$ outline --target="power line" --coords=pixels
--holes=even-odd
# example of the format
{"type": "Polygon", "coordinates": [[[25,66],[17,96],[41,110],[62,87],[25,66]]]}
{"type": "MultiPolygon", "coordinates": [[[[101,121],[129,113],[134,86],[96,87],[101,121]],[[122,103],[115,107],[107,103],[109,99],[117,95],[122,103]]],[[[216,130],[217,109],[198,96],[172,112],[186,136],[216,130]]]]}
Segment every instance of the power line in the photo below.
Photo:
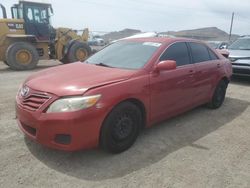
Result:
{"type": "Polygon", "coordinates": [[[232,15],[230,28],[229,37],[229,42],[231,42],[232,31],[234,18],[234,13],[233,11],[232,15]]]}

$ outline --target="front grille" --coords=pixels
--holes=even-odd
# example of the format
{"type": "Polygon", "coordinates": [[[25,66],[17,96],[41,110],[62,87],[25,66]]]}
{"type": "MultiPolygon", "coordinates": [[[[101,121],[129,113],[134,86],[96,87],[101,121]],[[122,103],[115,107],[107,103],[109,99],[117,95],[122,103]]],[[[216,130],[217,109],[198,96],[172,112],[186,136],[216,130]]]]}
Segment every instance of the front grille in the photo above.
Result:
{"type": "Polygon", "coordinates": [[[31,111],[35,111],[37,110],[45,103],[50,99],[50,96],[49,96],[45,94],[41,94],[34,93],[30,94],[27,98],[21,98],[20,102],[23,107],[24,108],[31,111]]]}
{"type": "Polygon", "coordinates": [[[233,72],[235,74],[239,74],[250,75],[250,70],[246,69],[235,69],[234,67],[233,72]]]}
{"type": "Polygon", "coordinates": [[[239,66],[245,66],[249,67],[250,65],[250,64],[238,63],[232,63],[232,65],[239,66]]]}

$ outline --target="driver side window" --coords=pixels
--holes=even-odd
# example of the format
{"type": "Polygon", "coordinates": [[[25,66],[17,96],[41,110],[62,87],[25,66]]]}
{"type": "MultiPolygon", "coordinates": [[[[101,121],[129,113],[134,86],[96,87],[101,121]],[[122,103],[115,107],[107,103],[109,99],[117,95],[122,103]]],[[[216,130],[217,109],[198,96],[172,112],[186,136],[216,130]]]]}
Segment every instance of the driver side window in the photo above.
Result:
{"type": "Polygon", "coordinates": [[[187,46],[185,42],[178,42],[173,44],[169,47],[166,50],[162,55],[160,58],[160,61],[168,60],[172,60],[176,61],[177,66],[181,66],[185,65],[190,64],[190,58],[187,46]]]}

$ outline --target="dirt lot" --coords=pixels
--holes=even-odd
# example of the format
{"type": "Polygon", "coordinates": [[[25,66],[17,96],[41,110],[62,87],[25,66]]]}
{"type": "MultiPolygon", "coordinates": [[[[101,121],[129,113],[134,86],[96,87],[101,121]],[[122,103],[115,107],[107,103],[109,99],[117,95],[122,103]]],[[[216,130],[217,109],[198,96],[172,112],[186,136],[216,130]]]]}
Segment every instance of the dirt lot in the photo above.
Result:
{"type": "MultiPolygon", "coordinates": [[[[84,151],[73,153],[68,153],[47,149],[25,138],[18,128],[15,120],[14,101],[17,90],[21,82],[34,71],[16,72],[10,70],[1,62],[0,67],[0,169],[0,187],[115,187],[188,187],[192,188],[199,187],[250,187],[250,83],[250,79],[240,78],[234,79],[229,87],[226,100],[222,108],[215,111],[200,107],[173,119],[167,121],[158,126],[143,131],[136,143],[131,149],[119,155],[111,155],[98,150],[84,151]]],[[[42,62],[37,70],[59,64],[56,62],[42,62]]]]}

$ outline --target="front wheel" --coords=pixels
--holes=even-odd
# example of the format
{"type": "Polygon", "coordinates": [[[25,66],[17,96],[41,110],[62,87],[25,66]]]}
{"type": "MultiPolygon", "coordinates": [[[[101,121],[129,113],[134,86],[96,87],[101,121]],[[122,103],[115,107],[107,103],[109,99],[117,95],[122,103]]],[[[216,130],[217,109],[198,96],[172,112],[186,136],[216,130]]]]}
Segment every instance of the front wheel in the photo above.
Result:
{"type": "Polygon", "coordinates": [[[109,152],[114,153],[120,153],[126,150],[132,146],[138,136],[140,129],[142,121],[142,116],[140,111],[137,106],[129,102],[124,102],[119,105],[113,109],[104,122],[102,126],[100,137],[100,144],[103,149],[109,152]]]}
{"type": "Polygon", "coordinates": [[[6,52],[6,60],[11,69],[16,70],[29,70],[34,69],[37,65],[39,58],[39,57],[38,53],[36,49],[32,44],[25,42],[16,42],[11,45],[8,48],[6,52]]]}
{"type": "Polygon", "coordinates": [[[226,82],[222,80],[223,81],[220,81],[215,90],[211,101],[208,103],[208,107],[212,109],[216,109],[220,107],[223,103],[225,99],[226,91],[227,87],[227,83],[226,82]]]}

